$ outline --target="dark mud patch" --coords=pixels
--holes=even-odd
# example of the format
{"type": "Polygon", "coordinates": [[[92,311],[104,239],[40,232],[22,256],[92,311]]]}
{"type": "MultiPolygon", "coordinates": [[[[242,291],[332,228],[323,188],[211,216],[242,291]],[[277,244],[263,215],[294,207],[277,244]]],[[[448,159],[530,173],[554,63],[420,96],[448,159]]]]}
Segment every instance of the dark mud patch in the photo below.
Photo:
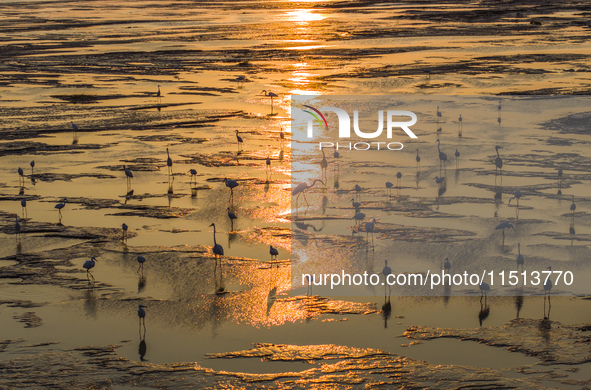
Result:
{"type": "Polygon", "coordinates": [[[10,340],[0,340],[0,352],[5,352],[7,347],[12,344],[16,344],[20,343],[25,342],[25,340],[21,338],[20,339],[10,340]]]}
{"type": "Polygon", "coordinates": [[[33,328],[38,327],[43,325],[43,322],[41,318],[37,316],[34,312],[27,312],[20,315],[14,315],[13,318],[14,319],[25,324],[24,328],[33,328]]]}
{"type": "Polygon", "coordinates": [[[67,181],[71,181],[75,179],[85,178],[106,179],[114,179],[117,177],[110,175],[105,174],[85,173],[76,174],[56,173],[42,173],[31,175],[31,178],[40,181],[44,182],[67,181]]]}
{"type": "Polygon", "coordinates": [[[25,308],[32,308],[41,307],[45,305],[45,303],[40,303],[34,302],[27,300],[0,300],[0,305],[6,304],[8,307],[25,308]]]}
{"type": "MultiPolygon", "coordinates": [[[[463,230],[428,227],[422,227],[406,226],[394,224],[376,223],[374,226],[374,233],[377,239],[384,239],[400,241],[422,242],[435,243],[446,243],[464,241],[469,240],[476,236],[474,232],[463,230]]],[[[351,228],[356,233],[365,232],[365,224],[360,224],[351,228]]]]}
{"type": "Polygon", "coordinates": [[[547,319],[538,320],[534,319],[515,319],[502,327],[496,327],[469,329],[430,328],[430,327],[415,326],[408,328],[404,334],[405,337],[416,340],[430,340],[438,338],[453,338],[474,341],[492,346],[504,348],[513,352],[518,352],[539,358],[544,364],[581,364],[591,361],[589,349],[590,336],[580,330],[587,325],[564,325],[558,322],[547,319]]]}
{"type": "MultiPolygon", "coordinates": [[[[114,144],[79,144],[57,145],[49,145],[41,142],[25,141],[13,141],[13,142],[0,143],[0,156],[15,155],[45,155],[54,154],[60,152],[81,153],[86,150],[97,150],[109,147],[114,144]]],[[[28,168],[28,166],[22,169],[28,168]]]]}
{"type": "Polygon", "coordinates": [[[199,138],[187,137],[180,134],[167,134],[165,135],[154,135],[138,136],[134,138],[138,140],[144,142],[171,142],[183,144],[201,144],[210,140],[206,138],[199,138]]]}

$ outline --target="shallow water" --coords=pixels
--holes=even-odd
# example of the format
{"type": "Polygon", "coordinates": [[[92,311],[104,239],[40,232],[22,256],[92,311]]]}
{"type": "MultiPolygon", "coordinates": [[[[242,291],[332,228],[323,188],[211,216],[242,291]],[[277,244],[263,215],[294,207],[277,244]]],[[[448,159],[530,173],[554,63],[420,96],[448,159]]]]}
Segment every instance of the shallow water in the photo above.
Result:
{"type": "MultiPolygon", "coordinates": [[[[387,204],[383,182],[393,177],[387,158],[369,167],[344,158],[336,188],[334,171],[330,171],[326,190],[313,191],[308,198],[313,210],[322,210],[322,196],[329,198],[324,214],[349,217],[353,185],[364,186],[363,205],[381,221],[424,232],[426,228],[453,229],[471,234],[413,242],[406,233],[395,244],[410,264],[400,263],[397,272],[415,272],[450,257],[456,265],[472,252],[513,267],[518,241],[528,264],[563,264],[584,275],[591,237],[588,130],[567,114],[578,111],[559,103],[548,117],[562,119],[525,134],[519,132],[522,114],[511,104],[517,96],[492,97],[490,117],[474,117],[475,105],[462,107],[453,96],[446,97],[441,135],[437,135],[433,101],[444,95],[481,95],[509,95],[584,94],[589,87],[587,4],[407,4],[320,2],[92,2],[64,2],[3,2],[0,6],[4,34],[0,86],[0,318],[0,363],[7,374],[0,382],[1,388],[16,388],[45,383],[40,373],[53,366],[57,380],[51,386],[107,388],[256,387],[270,378],[261,374],[279,374],[284,388],[307,386],[320,380],[333,386],[392,385],[454,387],[489,379],[494,386],[583,388],[591,379],[576,342],[588,333],[574,330],[567,338],[560,327],[591,322],[590,300],[577,296],[552,297],[551,312],[543,296],[491,297],[483,303],[478,296],[444,297],[390,297],[390,309],[386,308],[383,288],[356,293],[317,287],[291,289],[291,237],[312,256],[331,242],[337,260],[358,249],[364,262],[361,268],[380,272],[384,260],[378,249],[365,257],[363,233],[352,238],[350,224],[338,219],[305,219],[290,232],[294,208],[291,203],[290,95],[401,94],[426,95],[421,114],[432,118],[418,132],[423,159],[417,184],[414,146],[399,153],[395,169],[403,172],[402,190],[387,204]],[[504,326],[516,318],[535,320],[540,332],[514,342],[523,346],[546,340],[548,352],[563,349],[582,359],[576,363],[550,362],[540,353],[510,352],[503,346],[452,339],[417,340],[402,336],[411,326],[458,330],[491,329],[491,338],[504,336],[504,326]],[[516,209],[506,203],[516,187],[528,189],[521,201],[518,219],[529,223],[502,245],[490,229],[498,220],[515,218],[516,209]],[[435,140],[439,137],[449,156],[457,146],[463,151],[460,166],[447,165],[448,189],[439,199],[433,177],[438,174],[435,140]],[[505,168],[501,201],[495,201],[494,144],[502,144],[505,168]],[[217,267],[211,254],[213,223],[226,256],[217,267]],[[92,256],[98,258],[90,285],[81,264],[92,256]],[[571,194],[576,197],[575,234],[569,233],[571,194]],[[466,109],[463,138],[457,138],[457,112],[466,109]],[[145,329],[138,326],[137,305],[147,305],[145,329]],[[340,357],[322,356],[328,345],[343,346],[340,357]],[[223,183],[225,176],[240,182],[232,195],[223,183]],[[14,233],[14,213],[22,217],[20,239],[14,233]],[[278,263],[270,263],[269,244],[279,249],[278,263]],[[61,225],[54,205],[66,198],[61,225]],[[119,345],[92,353],[73,348],[119,345]],[[167,174],[166,147],[173,161],[173,177],[167,174]],[[497,124],[497,100],[503,100],[502,125],[497,124]],[[141,277],[136,259],[141,253],[147,260],[141,277]],[[80,371],[79,360],[92,365],[94,374],[80,371]],[[232,226],[226,214],[228,206],[239,216],[232,226]],[[135,175],[128,189],[123,164],[135,175]],[[555,172],[561,167],[565,174],[559,190],[555,172]],[[279,94],[272,105],[261,89],[279,94]],[[551,343],[554,334],[566,340],[564,346],[551,343]],[[124,243],[121,224],[129,225],[129,237],[124,243]],[[239,154],[235,129],[245,141],[239,154]],[[19,185],[18,166],[24,168],[25,182],[19,185]],[[484,130],[471,125],[485,121],[492,126],[484,130]],[[237,352],[234,358],[206,355],[237,352]],[[270,174],[265,169],[267,155],[272,159],[270,174]],[[544,316],[555,322],[547,332],[544,316]],[[348,372],[344,378],[325,373],[348,372]],[[26,215],[19,202],[27,198],[26,215]],[[364,354],[344,347],[368,349],[364,354]],[[71,120],[80,128],[74,135],[71,120]]],[[[310,161],[319,176],[318,156],[310,161]]]]}

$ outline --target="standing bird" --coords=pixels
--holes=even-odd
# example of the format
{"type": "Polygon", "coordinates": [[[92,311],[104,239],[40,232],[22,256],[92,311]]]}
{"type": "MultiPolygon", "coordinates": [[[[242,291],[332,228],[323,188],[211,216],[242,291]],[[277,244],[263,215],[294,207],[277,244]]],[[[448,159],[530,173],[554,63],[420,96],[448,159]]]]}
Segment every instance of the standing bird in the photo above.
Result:
{"type": "Polygon", "coordinates": [[[323,186],[324,184],[323,180],[317,179],[313,181],[311,185],[309,185],[306,183],[301,183],[296,186],[292,191],[292,196],[296,196],[296,209],[297,207],[297,199],[298,201],[300,195],[303,194],[307,205],[309,205],[305,196],[305,190],[311,188],[318,182],[322,183],[323,186]]]}
{"type": "Polygon", "coordinates": [[[502,107],[501,105],[501,101],[499,101],[498,107],[498,111],[501,111],[502,107]]]}
{"type": "Polygon", "coordinates": [[[90,271],[95,266],[95,262],[98,260],[94,257],[91,257],[91,259],[84,262],[86,263],[83,264],[83,268],[86,269],[87,274],[87,278],[90,284],[90,278],[91,276],[94,282],[96,280],[90,271]]]}
{"type": "Polygon", "coordinates": [[[445,180],[445,177],[440,177],[436,176],[435,179],[435,180],[438,185],[438,187],[441,187],[445,180]]]}
{"type": "Polygon", "coordinates": [[[459,163],[460,153],[456,148],[455,152],[456,162],[456,170],[459,166],[459,163]]]}
{"type": "Polygon", "coordinates": [[[337,149],[337,147],[338,146],[334,145],[333,146],[334,151],[333,156],[337,161],[338,162],[339,157],[340,159],[340,154],[337,149]]]}
{"type": "Polygon", "coordinates": [[[440,170],[443,163],[444,169],[447,159],[447,155],[443,152],[440,149],[440,141],[441,140],[437,139],[438,146],[438,150],[440,163],[440,170]]]}
{"type": "Polygon", "coordinates": [[[279,253],[278,250],[271,245],[270,246],[269,252],[271,256],[271,261],[275,260],[273,259],[277,260],[277,257],[279,253]]]}
{"type": "Polygon", "coordinates": [[[400,188],[401,188],[401,184],[402,174],[401,172],[397,172],[396,176],[397,178],[397,187],[400,188]]]}
{"type": "Polygon", "coordinates": [[[127,226],[124,222],[122,225],[122,239],[123,241],[127,241],[128,225],[127,226]]]}
{"type": "Polygon", "coordinates": [[[352,219],[355,219],[356,223],[356,224],[363,220],[365,218],[365,214],[360,212],[357,212],[352,219]]]}
{"type": "Polygon", "coordinates": [[[237,219],[237,217],[235,213],[231,211],[229,207],[227,209],[227,214],[229,218],[230,219],[232,224],[235,219],[237,219]]]}
{"type": "Polygon", "coordinates": [[[326,174],[326,170],[328,166],[328,162],[326,158],[325,153],[323,148],[321,148],[322,153],[323,157],[320,163],[321,169],[324,175],[326,174]]]}
{"type": "Polygon", "coordinates": [[[71,123],[73,130],[74,136],[78,131],[79,129],[77,125],[73,122],[71,122],[71,123]]]}
{"type": "Polygon", "coordinates": [[[518,255],[516,259],[517,267],[517,271],[519,270],[519,266],[521,266],[523,272],[524,262],[524,258],[522,254],[521,256],[520,249],[520,243],[518,243],[518,255]]]}
{"type": "Polygon", "coordinates": [[[196,169],[190,169],[189,172],[191,176],[190,177],[190,185],[194,179],[195,183],[196,183],[196,179],[197,173],[196,169]]]}
{"type": "Polygon", "coordinates": [[[239,131],[237,130],[235,130],[236,135],[237,143],[238,150],[241,150],[243,145],[243,138],[239,136],[239,131]]]}
{"type": "Polygon", "coordinates": [[[442,114],[439,109],[439,106],[437,106],[437,114],[436,112],[437,118],[437,123],[439,123],[439,119],[442,118],[442,114]]]}
{"type": "Polygon", "coordinates": [[[19,175],[19,186],[21,183],[22,180],[22,184],[24,187],[24,172],[22,168],[20,166],[17,171],[19,175]]]}
{"type": "Polygon", "coordinates": [[[576,209],[576,205],[574,201],[574,195],[572,195],[572,205],[571,203],[570,209],[572,213],[573,218],[574,220],[574,213],[576,209]]]}
{"type": "Polygon", "coordinates": [[[274,97],[278,97],[278,95],[272,92],[268,92],[265,90],[264,90],[261,92],[265,94],[264,95],[271,98],[271,107],[273,107],[273,99],[274,97]]]}
{"type": "Polygon", "coordinates": [[[355,201],[355,198],[352,198],[351,200],[352,204],[353,205],[351,206],[357,210],[360,208],[361,204],[361,203],[355,201]]]}
{"type": "Polygon", "coordinates": [[[517,203],[517,207],[519,207],[519,201],[522,195],[522,193],[518,190],[517,189],[514,193],[514,196],[510,198],[508,203],[510,204],[512,199],[516,199],[517,203]]]}
{"type": "Polygon", "coordinates": [[[550,292],[553,286],[553,284],[550,278],[550,276],[552,272],[552,267],[550,266],[546,268],[550,271],[550,273],[544,283],[544,291],[545,295],[548,294],[550,294],[550,292]]]}
{"type": "Polygon", "coordinates": [[[385,261],[385,265],[382,271],[382,272],[387,282],[388,276],[392,274],[392,270],[391,269],[388,265],[388,261],[386,259],[385,261]]]}
{"type": "Polygon", "coordinates": [[[143,270],[144,264],[146,260],[143,256],[139,255],[138,254],[137,261],[139,265],[137,272],[138,274],[140,270],[140,268],[143,274],[143,270]]]}
{"type": "Polygon", "coordinates": [[[143,321],[144,329],[145,331],[145,321],[146,313],[144,309],[145,308],[147,308],[148,307],[140,304],[138,307],[138,314],[140,331],[141,333],[141,326],[143,321]]]}
{"type": "Polygon", "coordinates": [[[495,230],[500,230],[502,229],[503,244],[504,246],[505,233],[505,229],[508,228],[512,228],[515,232],[515,230],[512,224],[511,225],[508,221],[504,221],[495,227],[495,230]]]}
{"type": "Polygon", "coordinates": [[[479,288],[481,292],[481,299],[482,301],[482,297],[487,297],[489,290],[490,292],[490,288],[489,284],[483,281],[479,286],[479,288]]]}
{"type": "Polygon", "coordinates": [[[266,170],[270,171],[271,169],[271,161],[270,156],[267,156],[265,163],[266,163],[266,170]]]}
{"type": "Polygon", "coordinates": [[[169,154],[169,150],[168,148],[166,149],[167,153],[167,164],[169,176],[173,175],[172,174],[172,170],[173,162],[169,154]]]}
{"type": "Polygon", "coordinates": [[[420,163],[421,159],[419,155],[419,149],[416,149],[416,157],[417,169],[420,169],[420,163]]]}
{"type": "Polygon", "coordinates": [[[387,189],[387,196],[391,196],[391,188],[393,187],[393,183],[389,182],[386,182],[385,185],[387,189]]]}
{"type": "Polygon", "coordinates": [[[280,135],[279,133],[280,137],[280,144],[282,148],[283,146],[283,144],[285,139],[285,135],[284,131],[283,126],[281,126],[280,135]]]}
{"type": "Polygon", "coordinates": [[[362,189],[357,183],[354,187],[354,189],[356,193],[356,197],[359,198],[360,196],[360,192],[361,194],[362,189]]]}
{"type": "Polygon", "coordinates": [[[559,186],[560,186],[563,174],[563,173],[562,169],[559,169],[558,172],[558,176],[559,186]]]}
{"type": "Polygon", "coordinates": [[[15,228],[15,232],[17,239],[20,237],[21,230],[21,226],[18,219],[18,215],[16,215],[15,228]]]}
{"type": "Polygon", "coordinates": [[[497,170],[501,170],[501,174],[502,174],[502,170],[503,164],[501,157],[500,159],[499,149],[502,149],[502,147],[497,145],[495,148],[497,155],[496,159],[495,160],[495,165],[496,167],[495,174],[497,174],[497,170]]]}
{"type": "Polygon", "coordinates": [[[128,190],[131,186],[131,179],[133,179],[133,174],[131,170],[124,165],[123,167],[125,175],[126,175],[128,190]]]}
{"type": "Polygon", "coordinates": [[[160,88],[160,85],[158,85],[158,90],[156,94],[157,99],[157,103],[161,103],[161,99],[162,95],[160,88]]]}
{"type": "Polygon", "coordinates": [[[35,162],[33,159],[30,163],[31,169],[31,174],[32,176],[34,172],[35,162]]]}
{"type": "Polygon", "coordinates": [[[21,204],[23,216],[27,215],[28,217],[27,208],[26,210],[27,203],[26,199],[22,199],[20,202],[21,204]]]}
{"type": "Polygon", "coordinates": [[[226,187],[230,188],[231,192],[231,197],[233,200],[233,189],[237,187],[239,185],[237,181],[235,180],[224,178],[224,182],[226,186],[226,187]]]}
{"type": "Polygon", "coordinates": [[[450,263],[448,258],[446,258],[444,262],[444,271],[447,271],[449,274],[449,271],[451,267],[451,263],[450,263]]]}
{"type": "MultiPolygon", "coordinates": [[[[375,250],[374,245],[374,229],[376,222],[375,217],[371,222],[367,222],[365,223],[366,237],[367,242],[369,245],[368,238],[369,233],[371,233],[372,237],[372,251],[375,250]]],[[[366,246],[366,251],[368,251],[368,249],[366,246]]]]}
{"type": "Polygon", "coordinates": [[[214,245],[211,251],[214,253],[216,260],[220,257],[224,255],[224,251],[222,246],[219,244],[217,244],[216,237],[216,231],[215,224],[213,223],[209,226],[212,227],[213,227],[214,233],[213,231],[214,245]]]}
{"type": "Polygon", "coordinates": [[[61,203],[59,203],[53,207],[56,209],[58,209],[59,215],[59,221],[61,224],[62,216],[61,210],[65,207],[67,200],[68,199],[64,198],[61,203]]]}
{"type": "Polygon", "coordinates": [[[462,137],[463,123],[463,119],[461,113],[458,120],[459,122],[459,129],[458,136],[461,137],[462,137]]]}

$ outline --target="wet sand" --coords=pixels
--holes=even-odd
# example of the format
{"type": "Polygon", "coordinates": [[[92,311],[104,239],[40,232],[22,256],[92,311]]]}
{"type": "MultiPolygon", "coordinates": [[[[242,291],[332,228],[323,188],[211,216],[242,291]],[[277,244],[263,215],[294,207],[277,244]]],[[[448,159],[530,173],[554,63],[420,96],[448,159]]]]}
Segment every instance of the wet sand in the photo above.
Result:
{"type": "MultiPolygon", "coordinates": [[[[477,132],[467,120],[462,144],[468,151],[458,170],[448,166],[448,189],[440,197],[431,179],[438,170],[435,139],[454,147],[459,143],[453,105],[447,106],[440,136],[434,120],[422,129],[424,155],[421,178],[415,175],[414,149],[403,152],[396,168],[404,173],[402,187],[393,202],[385,202],[383,184],[365,180],[364,208],[394,221],[383,225],[376,245],[391,240],[419,267],[442,262],[441,252],[459,261],[477,248],[496,261],[515,262],[517,239],[529,264],[560,262],[583,270],[590,253],[588,117],[564,115],[544,123],[520,145],[510,148],[512,95],[585,95],[589,89],[588,5],[522,1],[508,4],[332,2],[231,2],[197,3],[141,1],[130,3],[68,1],[64,2],[6,2],[0,5],[3,32],[0,89],[0,297],[0,388],[137,388],[384,387],[587,388],[589,383],[589,292],[552,298],[551,313],[539,291],[523,297],[489,297],[484,306],[479,296],[443,297],[384,297],[382,289],[363,296],[334,296],[321,288],[291,288],[292,245],[320,248],[330,243],[342,256],[365,245],[363,231],[357,237],[337,219],[349,212],[352,187],[368,171],[388,173],[388,160],[369,167],[344,158],[337,186],[331,172],[326,190],[310,193],[311,208],[321,212],[325,194],[330,220],[305,218],[291,204],[290,94],[487,95],[504,101],[502,131],[477,132]],[[500,218],[515,218],[515,209],[506,203],[518,187],[524,192],[519,218],[527,228],[500,248],[499,237],[488,228],[500,218]],[[494,143],[504,143],[505,168],[501,190],[494,180],[494,143]],[[212,222],[216,223],[216,240],[226,251],[220,265],[214,260],[212,222]],[[82,266],[93,255],[97,260],[91,284],[82,266]],[[570,195],[577,197],[574,232],[570,232],[570,195]],[[147,305],[145,324],[138,323],[137,305],[147,305]],[[226,177],[240,183],[232,192],[223,184],[226,177]],[[280,250],[277,262],[270,259],[269,244],[280,250]],[[60,222],[55,205],[67,197],[60,222]],[[261,90],[277,92],[272,106],[261,90]],[[134,177],[128,185],[122,165],[132,170],[134,177]],[[144,272],[138,270],[137,255],[145,256],[144,272]],[[232,224],[227,216],[228,206],[239,217],[232,224]],[[174,164],[168,175],[166,147],[174,164]],[[241,152],[236,141],[236,129],[244,140],[241,152]],[[559,188],[555,171],[565,170],[559,188]],[[15,214],[20,217],[20,236],[15,229],[15,214]],[[24,169],[24,184],[19,183],[18,167],[24,169]],[[125,239],[121,224],[130,226],[125,239]]],[[[370,254],[364,268],[380,271],[384,259],[370,254]]]]}

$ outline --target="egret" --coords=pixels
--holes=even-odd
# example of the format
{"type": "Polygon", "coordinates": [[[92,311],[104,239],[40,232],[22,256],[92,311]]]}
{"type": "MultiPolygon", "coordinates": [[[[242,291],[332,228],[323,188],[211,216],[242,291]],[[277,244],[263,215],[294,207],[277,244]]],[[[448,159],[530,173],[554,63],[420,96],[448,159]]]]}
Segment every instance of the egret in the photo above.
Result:
{"type": "Polygon", "coordinates": [[[306,183],[301,183],[296,186],[292,191],[292,196],[296,196],[296,206],[297,204],[297,200],[301,194],[304,194],[304,199],[306,200],[306,204],[309,204],[308,203],[305,196],[305,190],[311,188],[318,182],[322,183],[323,186],[324,184],[323,180],[317,179],[313,181],[311,185],[309,185],[306,183]]]}
{"type": "Polygon", "coordinates": [[[436,176],[435,179],[435,180],[439,187],[441,187],[442,183],[444,183],[445,179],[445,177],[440,177],[436,176]]]}
{"type": "Polygon", "coordinates": [[[127,186],[130,187],[131,187],[131,179],[133,179],[133,174],[131,170],[124,165],[123,166],[124,172],[126,176],[127,182],[127,186]]]}
{"type": "MultiPolygon", "coordinates": [[[[145,330],[145,319],[146,313],[144,309],[145,308],[147,308],[147,306],[141,305],[142,304],[138,305],[138,314],[140,330],[141,333],[141,326],[143,320],[144,330],[145,330]]],[[[145,336],[145,331],[144,333],[145,336]]]]}
{"type": "Polygon", "coordinates": [[[71,122],[72,127],[73,129],[73,133],[75,134],[77,133],[79,129],[77,125],[73,122],[71,122]]]}
{"type": "Polygon", "coordinates": [[[552,272],[552,268],[550,265],[547,269],[551,272],[550,273],[546,279],[544,283],[544,291],[545,295],[548,294],[550,294],[550,292],[553,286],[553,284],[550,278],[550,276],[552,272]]]}
{"type": "Polygon", "coordinates": [[[167,153],[167,164],[169,175],[170,177],[172,174],[172,170],[173,162],[169,154],[169,150],[168,148],[166,149],[167,153]]]}
{"type": "MultiPolygon", "coordinates": [[[[495,165],[496,167],[495,174],[497,174],[497,169],[500,170],[502,170],[503,163],[501,157],[500,159],[499,149],[502,149],[502,147],[497,145],[495,148],[497,155],[496,159],[495,160],[495,165]]],[[[502,171],[501,172],[502,174],[502,171]]]]}
{"type": "Polygon", "coordinates": [[[520,265],[523,271],[524,263],[524,258],[522,254],[521,256],[520,249],[520,243],[518,243],[518,255],[516,259],[517,266],[517,270],[519,270],[519,267],[520,265]]]}
{"type": "Polygon", "coordinates": [[[159,102],[160,104],[162,95],[160,88],[160,85],[158,85],[158,90],[156,94],[158,104],[159,102]]]}
{"type": "Polygon", "coordinates": [[[400,188],[401,186],[401,182],[402,174],[401,172],[397,172],[396,176],[397,178],[397,187],[400,188]]]}
{"type": "Polygon", "coordinates": [[[90,271],[95,266],[95,262],[98,260],[94,257],[91,257],[91,259],[84,262],[83,266],[84,270],[85,268],[87,273],[87,278],[90,284],[90,278],[91,276],[94,282],[96,280],[90,271]]]}
{"type": "Polygon", "coordinates": [[[448,258],[446,258],[444,262],[444,270],[448,272],[449,272],[449,271],[451,267],[451,263],[450,263],[448,258]]]}
{"type": "Polygon", "coordinates": [[[31,169],[31,174],[33,175],[35,165],[35,161],[33,159],[30,163],[31,169]]]}
{"type": "Polygon", "coordinates": [[[216,237],[216,231],[215,224],[213,223],[209,226],[214,228],[213,236],[214,240],[214,245],[212,249],[213,254],[214,253],[216,260],[218,259],[218,255],[220,257],[224,255],[224,251],[222,246],[219,244],[217,244],[216,237]]]}
{"type": "Polygon", "coordinates": [[[239,131],[237,130],[235,130],[237,142],[237,145],[239,150],[242,149],[243,143],[244,142],[242,137],[239,136],[239,131]]]}
{"type": "Polygon", "coordinates": [[[441,168],[441,164],[443,163],[445,169],[445,164],[447,160],[447,155],[443,152],[440,149],[440,142],[439,138],[436,142],[438,143],[438,150],[440,162],[440,170],[441,168]]]}
{"type": "Polygon", "coordinates": [[[334,153],[333,152],[333,157],[338,160],[340,158],[340,154],[337,150],[337,149],[336,145],[333,145],[334,153]]]}
{"type": "Polygon", "coordinates": [[[572,205],[571,203],[570,209],[572,213],[573,218],[574,220],[574,213],[576,209],[576,205],[574,201],[574,195],[572,195],[572,205]]]}
{"type": "Polygon", "coordinates": [[[127,240],[128,224],[127,226],[124,222],[122,225],[122,240],[126,241],[127,240]]]}
{"type": "Polygon", "coordinates": [[[479,288],[481,292],[481,299],[482,301],[482,297],[486,297],[487,296],[489,291],[490,291],[490,286],[484,281],[480,283],[479,288]]]}
{"type": "Polygon", "coordinates": [[[59,220],[61,223],[62,215],[61,210],[65,207],[67,200],[65,197],[62,201],[62,203],[59,203],[53,207],[56,209],[58,209],[59,215],[59,220]]]}
{"type": "Polygon", "coordinates": [[[20,166],[17,171],[19,175],[19,185],[21,182],[21,180],[24,187],[24,172],[22,168],[20,166]]]}
{"type": "Polygon", "coordinates": [[[275,259],[276,260],[279,253],[278,250],[271,245],[270,246],[269,252],[271,256],[271,261],[275,259]]]}
{"type": "Polygon", "coordinates": [[[273,99],[274,97],[278,97],[278,95],[272,92],[268,92],[265,90],[264,90],[261,92],[265,94],[264,95],[271,98],[271,107],[273,107],[273,99]]]}
{"type": "Polygon", "coordinates": [[[233,189],[239,185],[237,181],[235,180],[224,178],[224,182],[226,186],[226,187],[230,188],[231,192],[231,198],[233,198],[233,189]]]}
{"type": "Polygon", "coordinates": [[[26,199],[22,199],[20,202],[22,209],[23,216],[25,216],[26,213],[27,215],[27,210],[26,208],[27,204],[26,199]]]}
{"type": "Polygon", "coordinates": [[[460,153],[456,148],[455,152],[456,162],[456,168],[458,168],[459,164],[460,153]]]}
{"type": "MultiPolygon", "coordinates": [[[[372,236],[372,250],[375,250],[374,245],[374,229],[376,222],[375,217],[371,222],[367,222],[365,223],[366,237],[367,243],[368,241],[368,236],[370,232],[372,236]]],[[[366,252],[368,249],[369,248],[366,248],[366,252]]]]}
{"type": "Polygon", "coordinates": [[[360,203],[355,201],[355,198],[353,198],[351,199],[352,205],[352,207],[356,209],[359,209],[361,205],[360,203]]]}
{"type": "Polygon", "coordinates": [[[507,221],[503,221],[503,222],[496,226],[495,230],[499,230],[502,229],[503,243],[504,246],[505,230],[507,228],[512,228],[515,232],[515,230],[512,224],[507,221]]]}
{"type": "Polygon", "coordinates": [[[458,117],[460,131],[459,135],[461,136],[461,132],[463,124],[462,121],[463,123],[463,119],[461,113],[459,117],[459,119],[458,117]]]}
{"type": "Polygon", "coordinates": [[[420,169],[420,163],[421,159],[419,155],[419,149],[416,149],[416,158],[417,168],[420,169]]]}
{"type": "Polygon", "coordinates": [[[194,178],[195,182],[196,184],[196,179],[197,173],[196,169],[190,169],[189,172],[191,176],[190,177],[190,182],[191,184],[194,178]]]}
{"type": "Polygon", "coordinates": [[[442,118],[442,114],[439,109],[439,106],[437,106],[437,113],[436,113],[438,120],[437,118],[437,122],[439,122],[439,118],[442,118]]]}
{"type": "Polygon", "coordinates": [[[502,107],[501,105],[501,101],[499,101],[498,107],[498,111],[501,111],[502,107]]]}
{"type": "Polygon", "coordinates": [[[365,214],[360,212],[357,212],[352,219],[355,219],[356,223],[356,224],[363,220],[365,218],[365,214]]]}
{"type": "Polygon", "coordinates": [[[238,85],[239,88],[243,86],[244,82],[248,80],[247,79],[246,76],[242,75],[238,75],[234,80],[238,85]]]}
{"type": "Polygon", "coordinates": [[[386,182],[385,185],[387,189],[387,193],[389,197],[391,194],[391,188],[393,187],[393,183],[389,182],[386,182]]]}
{"type": "Polygon", "coordinates": [[[271,169],[271,160],[269,156],[268,155],[265,162],[266,164],[266,169],[270,171],[271,169]]]}
{"type": "Polygon", "coordinates": [[[237,219],[237,217],[235,213],[231,211],[229,207],[227,209],[227,214],[230,220],[233,222],[233,220],[237,219]]]}
{"type": "Polygon", "coordinates": [[[388,276],[392,274],[392,270],[391,269],[388,265],[388,261],[386,259],[385,261],[385,265],[382,271],[382,272],[387,282],[388,276]]]}
{"type": "Polygon", "coordinates": [[[146,261],[145,257],[138,255],[137,260],[137,261],[139,265],[137,272],[138,274],[140,270],[140,268],[143,274],[143,269],[145,261],[146,261]]]}
{"type": "Polygon", "coordinates": [[[516,199],[517,203],[517,207],[519,207],[519,201],[522,195],[522,193],[518,190],[517,189],[514,193],[514,196],[510,198],[508,203],[510,204],[512,199],[516,199]]]}

